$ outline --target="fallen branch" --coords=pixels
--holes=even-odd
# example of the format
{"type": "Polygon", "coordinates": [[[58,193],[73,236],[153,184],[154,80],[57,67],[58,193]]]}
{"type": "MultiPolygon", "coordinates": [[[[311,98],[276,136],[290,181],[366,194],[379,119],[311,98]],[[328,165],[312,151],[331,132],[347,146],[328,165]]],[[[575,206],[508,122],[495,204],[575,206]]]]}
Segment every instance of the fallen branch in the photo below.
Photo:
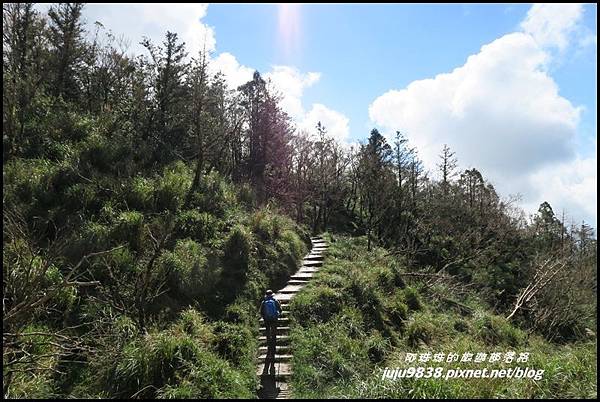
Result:
{"type": "Polygon", "coordinates": [[[565,266],[567,262],[555,261],[550,267],[546,268],[552,259],[552,257],[542,263],[537,269],[532,280],[518,296],[513,311],[505,318],[509,321],[517,312],[521,308],[526,304],[540,291],[547,286],[550,282],[565,266]]]}

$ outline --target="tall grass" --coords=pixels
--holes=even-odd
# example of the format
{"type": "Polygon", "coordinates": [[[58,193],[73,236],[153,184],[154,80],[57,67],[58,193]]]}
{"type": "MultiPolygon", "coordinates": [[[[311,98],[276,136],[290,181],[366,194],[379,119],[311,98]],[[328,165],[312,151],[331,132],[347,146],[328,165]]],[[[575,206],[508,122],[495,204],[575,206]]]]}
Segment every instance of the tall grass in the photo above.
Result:
{"type": "Polygon", "coordinates": [[[305,287],[291,303],[293,362],[294,366],[293,387],[296,397],[310,398],[596,398],[596,340],[562,346],[552,344],[537,336],[530,335],[500,317],[490,313],[476,295],[468,295],[459,301],[474,310],[468,314],[450,308],[429,295],[419,283],[409,284],[401,279],[402,263],[377,248],[367,253],[365,238],[338,237],[332,242],[324,265],[309,286],[305,287]],[[530,367],[544,372],[540,380],[529,379],[419,378],[390,380],[381,378],[384,368],[406,368],[434,366],[449,369],[530,367]],[[415,363],[406,361],[407,353],[455,353],[462,357],[464,353],[520,352],[529,352],[528,362],[463,362],[415,363]]]}

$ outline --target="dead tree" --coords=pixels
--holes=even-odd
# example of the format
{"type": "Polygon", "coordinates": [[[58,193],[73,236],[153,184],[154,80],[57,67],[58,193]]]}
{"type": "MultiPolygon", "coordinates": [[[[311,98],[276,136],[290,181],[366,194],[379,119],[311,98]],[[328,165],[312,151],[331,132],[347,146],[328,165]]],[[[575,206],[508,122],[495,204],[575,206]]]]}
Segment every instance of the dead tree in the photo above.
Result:
{"type": "Polygon", "coordinates": [[[517,298],[513,311],[505,319],[510,320],[517,312],[521,308],[528,303],[543,289],[550,283],[557,274],[563,270],[567,262],[563,260],[557,260],[551,257],[546,260],[540,265],[536,269],[535,273],[530,283],[522,290],[517,298]]]}

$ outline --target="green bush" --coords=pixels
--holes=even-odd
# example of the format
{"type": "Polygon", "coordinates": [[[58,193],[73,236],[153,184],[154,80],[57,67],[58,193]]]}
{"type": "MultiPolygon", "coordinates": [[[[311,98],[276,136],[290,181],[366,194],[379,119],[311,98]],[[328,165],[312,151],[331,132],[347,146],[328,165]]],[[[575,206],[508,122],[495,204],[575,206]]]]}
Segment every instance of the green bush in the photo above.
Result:
{"type": "Polygon", "coordinates": [[[218,335],[216,342],[216,351],[218,355],[231,363],[235,367],[248,369],[248,364],[254,362],[254,358],[258,346],[256,341],[256,337],[248,327],[242,324],[236,324],[220,321],[215,324],[215,331],[218,335]]]}
{"type": "MultiPolygon", "coordinates": [[[[56,368],[57,362],[55,355],[61,351],[57,347],[53,346],[54,341],[53,337],[45,334],[50,334],[53,329],[45,325],[37,324],[31,324],[21,328],[20,335],[16,338],[10,340],[18,343],[23,351],[17,355],[13,355],[8,345],[3,346],[3,355],[5,359],[9,359],[14,361],[23,360],[17,357],[26,355],[34,361],[37,367],[47,367],[52,369],[56,368]]],[[[49,371],[29,371],[15,372],[10,375],[10,388],[4,394],[4,398],[56,398],[58,390],[49,371]]],[[[17,363],[13,368],[22,369],[28,367],[17,363]]],[[[4,373],[3,381],[8,381],[5,370],[4,373]]]]}
{"type": "Polygon", "coordinates": [[[120,213],[111,234],[112,238],[119,243],[127,243],[132,250],[138,252],[142,250],[145,238],[144,227],[144,217],[142,213],[135,211],[125,211],[120,213]]]}
{"type": "Polygon", "coordinates": [[[97,191],[97,185],[79,183],[67,188],[65,196],[65,206],[72,211],[78,211],[89,210],[93,212],[100,210],[102,206],[102,201],[97,191]]]}
{"type": "Polygon", "coordinates": [[[218,290],[223,304],[227,304],[236,298],[243,288],[247,280],[247,276],[251,267],[252,261],[253,241],[251,233],[242,225],[236,225],[231,230],[224,243],[222,253],[222,263],[223,271],[218,290]]]}
{"type": "Polygon", "coordinates": [[[129,208],[141,211],[149,210],[153,207],[154,189],[154,184],[150,179],[140,176],[136,176],[131,180],[130,184],[126,187],[125,200],[129,208]]]}
{"type": "Polygon", "coordinates": [[[237,197],[240,203],[244,205],[249,210],[256,206],[257,203],[256,199],[256,195],[251,185],[247,183],[243,183],[238,186],[238,195],[237,197]]]}
{"type": "Polygon", "coordinates": [[[116,363],[111,383],[116,394],[126,398],[134,396],[147,398],[184,396],[198,398],[251,397],[249,380],[230,367],[228,363],[221,359],[194,337],[186,333],[168,330],[149,334],[142,339],[131,342],[124,348],[122,356],[116,363]]]}
{"type": "Polygon", "coordinates": [[[384,360],[384,358],[391,348],[391,343],[378,332],[380,331],[374,331],[373,333],[367,340],[368,355],[371,362],[378,363],[384,360]]]}
{"type": "Polygon", "coordinates": [[[311,286],[304,291],[296,295],[290,302],[290,308],[291,314],[294,320],[302,325],[312,322],[326,322],[332,317],[340,312],[344,304],[347,304],[347,298],[342,290],[329,288],[324,286],[311,286]]]}
{"type": "Polygon", "coordinates": [[[73,234],[71,246],[68,250],[67,256],[72,263],[76,263],[85,255],[91,253],[109,249],[113,240],[110,227],[102,223],[91,221],[84,221],[78,233],[73,234]]]}
{"type": "Polygon", "coordinates": [[[508,321],[502,317],[486,314],[484,314],[477,320],[478,336],[481,339],[487,344],[491,346],[503,345],[504,344],[516,347],[522,345],[526,338],[526,334],[521,330],[512,326],[508,321]]]}
{"type": "Polygon", "coordinates": [[[160,268],[169,274],[167,283],[172,297],[182,302],[196,302],[200,305],[204,305],[211,300],[220,277],[220,267],[208,264],[206,252],[201,245],[190,239],[178,240],[173,251],[166,251],[158,259],[157,264],[160,268]]]}
{"type": "Polygon", "coordinates": [[[159,211],[168,210],[174,212],[178,211],[182,207],[192,182],[192,173],[191,169],[181,162],[177,162],[164,168],[163,175],[156,180],[156,186],[154,194],[155,200],[155,209],[159,211]]]}
{"type": "Polygon", "coordinates": [[[216,171],[211,171],[210,173],[201,176],[198,186],[193,194],[191,198],[190,207],[195,208],[201,211],[210,213],[220,218],[224,216],[226,211],[236,208],[237,200],[235,187],[225,179],[216,171]]]}
{"type": "Polygon", "coordinates": [[[215,217],[208,213],[195,210],[187,210],[178,214],[176,222],[176,227],[180,237],[189,237],[197,241],[201,242],[212,239],[219,229],[219,223],[215,217]]]}
{"type": "Polygon", "coordinates": [[[356,274],[350,279],[350,283],[346,291],[353,297],[355,305],[363,314],[367,328],[372,329],[384,330],[384,319],[383,315],[384,309],[383,302],[383,298],[377,286],[370,281],[368,277],[364,275],[356,274]]]}
{"type": "Polygon", "coordinates": [[[80,156],[82,170],[88,172],[97,171],[103,173],[117,173],[121,170],[125,170],[131,154],[131,147],[124,141],[115,141],[103,136],[94,134],[85,140],[80,156]]]}
{"type": "Polygon", "coordinates": [[[438,323],[429,315],[420,314],[413,317],[413,319],[409,322],[407,330],[407,341],[410,346],[415,348],[419,346],[423,343],[427,345],[430,345],[438,333],[438,323]]]}
{"type": "Polygon", "coordinates": [[[411,287],[408,287],[403,290],[405,299],[407,305],[411,311],[418,311],[422,309],[422,304],[421,299],[417,290],[411,287]]]}
{"type": "Polygon", "coordinates": [[[404,328],[405,321],[408,319],[409,309],[402,294],[399,292],[394,295],[396,296],[391,296],[387,299],[386,308],[386,312],[388,316],[397,329],[404,328]]]}
{"type": "Polygon", "coordinates": [[[374,274],[376,275],[377,284],[380,289],[384,292],[389,293],[394,291],[396,287],[395,281],[395,277],[393,271],[386,267],[380,267],[375,270],[374,274]]]}

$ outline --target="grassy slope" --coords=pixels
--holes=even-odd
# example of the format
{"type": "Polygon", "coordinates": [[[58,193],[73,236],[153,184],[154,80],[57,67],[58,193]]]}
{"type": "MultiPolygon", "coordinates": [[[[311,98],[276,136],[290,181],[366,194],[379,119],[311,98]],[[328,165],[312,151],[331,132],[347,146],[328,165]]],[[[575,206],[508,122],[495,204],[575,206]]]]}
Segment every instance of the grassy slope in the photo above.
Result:
{"type": "Polygon", "coordinates": [[[474,295],[461,302],[474,309],[472,313],[464,313],[431,299],[418,283],[407,284],[400,274],[405,268],[379,248],[367,253],[365,238],[338,238],[330,245],[329,256],[319,274],[293,301],[291,307],[294,375],[293,384],[296,397],[313,398],[456,398],[460,397],[569,398],[596,397],[596,340],[561,346],[551,344],[537,336],[528,334],[506,322],[503,318],[490,314],[474,295]],[[507,368],[519,366],[545,370],[542,380],[520,379],[408,379],[392,381],[380,379],[383,368],[430,366],[450,368],[507,368]],[[530,352],[528,363],[404,363],[405,353],[421,353],[427,351],[432,353],[495,352],[530,352]]]}
{"type": "MultiPolygon", "coordinates": [[[[65,176],[60,163],[38,160],[17,160],[5,167],[5,191],[15,204],[21,205],[27,216],[37,213],[61,217],[67,216],[65,209],[79,211],[85,220],[73,225],[68,251],[74,254],[73,260],[90,251],[103,250],[122,243],[126,247],[111,254],[109,260],[117,280],[107,279],[104,264],[90,265],[96,280],[116,286],[116,293],[131,305],[134,301],[132,288],[153,247],[148,232],[165,226],[161,218],[169,214],[175,228],[170,242],[157,259],[152,273],[169,272],[166,293],[154,301],[146,334],[138,327],[133,314],[124,313],[93,297],[96,290],[58,296],[50,303],[59,313],[50,316],[45,310],[36,311],[20,332],[55,331],[63,328],[63,309],[73,324],[88,322],[89,326],[69,330],[65,333],[85,342],[96,351],[68,358],[82,361],[87,364],[64,363],[53,357],[44,357],[60,352],[47,337],[29,335],[27,350],[39,364],[65,374],[55,374],[51,371],[16,373],[5,396],[34,398],[71,397],[146,397],[211,398],[254,397],[256,388],[255,363],[258,329],[258,306],[265,288],[280,286],[296,268],[308,249],[309,234],[274,208],[256,206],[250,187],[234,185],[214,172],[204,176],[189,208],[182,207],[193,176],[192,168],[180,163],[166,167],[161,174],[120,179],[92,170],[114,192],[104,196],[93,183],[81,183],[77,177],[65,176]]],[[[4,249],[5,274],[8,266],[15,276],[25,272],[11,246],[4,249]]],[[[48,271],[59,279],[61,271],[48,271]]]]}

